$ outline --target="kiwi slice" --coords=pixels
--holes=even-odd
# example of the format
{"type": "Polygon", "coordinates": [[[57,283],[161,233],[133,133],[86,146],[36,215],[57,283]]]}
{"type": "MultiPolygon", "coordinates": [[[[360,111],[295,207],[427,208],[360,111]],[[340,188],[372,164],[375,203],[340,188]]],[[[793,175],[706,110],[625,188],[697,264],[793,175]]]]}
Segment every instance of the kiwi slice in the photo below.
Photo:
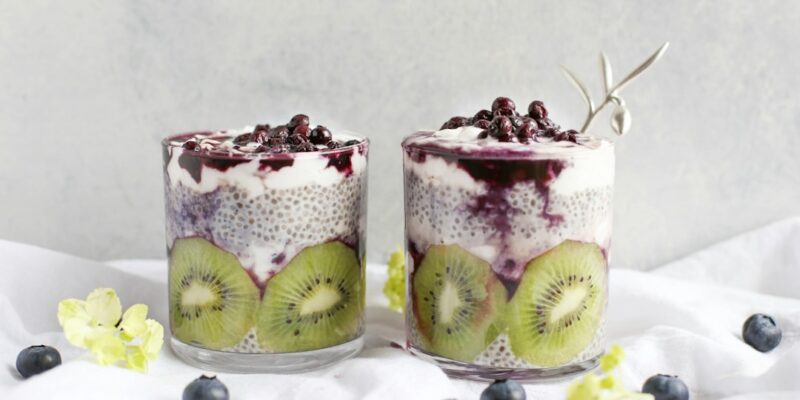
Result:
{"type": "Polygon", "coordinates": [[[598,245],[567,240],[535,258],[528,263],[517,290],[509,304],[507,318],[511,349],[515,355],[533,364],[545,367],[561,366],[573,359],[591,343],[597,333],[606,301],[606,261],[598,245]]]}
{"type": "Polygon", "coordinates": [[[356,337],[361,329],[363,305],[362,269],[354,250],[340,242],[334,241],[306,248],[297,255],[277,274],[268,281],[263,301],[257,316],[257,331],[260,344],[274,352],[292,352],[312,350],[328,347],[346,342],[356,337]]]}
{"type": "Polygon", "coordinates": [[[417,328],[422,335],[424,343],[419,344],[428,352],[463,362],[472,362],[498,334],[501,329],[496,323],[506,300],[506,290],[495,276],[489,264],[456,245],[434,245],[429,248],[413,276],[413,308],[417,324],[417,328]]]}
{"type": "Polygon", "coordinates": [[[170,315],[173,335],[182,341],[211,349],[220,349],[232,346],[240,342],[255,322],[255,313],[259,300],[259,290],[234,255],[219,248],[212,243],[202,238],[176,239],[170,255],[169,270],[170,315]]]}

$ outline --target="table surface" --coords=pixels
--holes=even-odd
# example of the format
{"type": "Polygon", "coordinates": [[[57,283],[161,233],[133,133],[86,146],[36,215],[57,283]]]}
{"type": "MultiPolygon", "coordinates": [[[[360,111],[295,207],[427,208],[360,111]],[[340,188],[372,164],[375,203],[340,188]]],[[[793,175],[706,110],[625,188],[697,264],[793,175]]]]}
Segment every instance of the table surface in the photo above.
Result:
{"type": "MultiPolygon", "coordinates": [[[[657,373],[678,374],[690,388],[693,399],[800,399],[800,305],[800,218],[780,222],[718,244],[647,273],[612,268],[606,334],[610,343],[620,343],[628,354],[619,374],[627,387],[637,389],[646,378],[657,373]],[[773,315],[784,331],[783,343],[773,352],[760,354],[742,342],[740,332],[743,321],[756,311],[773,315]]],[[[70,346],[62,336],[56,318],[57,302],[67,297],[83,297],[96,287],[116,288],[125,306],[141,302],[149,305],[152,317],[167,325],[165,260],[123,260],[99,263],[19,243],[0,241],[4,278],[0,280],[0,353],[9,373],[0,373],[0,397],[7,399],[128,399],[178,399],[184,386],[203,372],[180,362],[166,345],[146,375],[117,367],[100,367],[83,351],[70,346]],[[15,374],[12,366],[20,349],[40,342],[57,346],[65,360],[62,366],[24,381],[15,374]]],[[[254,375],[218,374],[235,399],[478,399],[486,383],[450,379],[434,366],[390,345],[404,342],[403,315],[388,309],[380,290],[385,279],[385,266],[372,264],[368,268],[368,300],[365,348],[358,356],[325,369],[294,375],[264,374],[254,375]]],[[[529,399],[563,399],[567,381],[524,385],[529,399]]]]}

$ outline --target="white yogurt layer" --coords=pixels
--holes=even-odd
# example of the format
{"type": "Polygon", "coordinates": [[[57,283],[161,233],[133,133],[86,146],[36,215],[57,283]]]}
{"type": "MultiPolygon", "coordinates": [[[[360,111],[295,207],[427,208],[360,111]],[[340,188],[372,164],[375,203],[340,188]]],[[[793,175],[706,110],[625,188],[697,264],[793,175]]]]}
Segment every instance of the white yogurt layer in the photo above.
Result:
{"type": "MultiPolygon", "coordinates": [[[[329,158],[322,154],[330,155],[330,152],[285,153],[280,155],[294,160],[293,164],[276,170],[266,169],[259,172],[260,160],[274,157],[265,152],[262,156],[256,155],[247,159],[251,161],[238,164],[223,171],[202,166],[200,183],[196,181],[189,172],[179,165],[179,158],[184,151],[195,152],[180,147],[180,142],[175,142],[171,147],[172,155],[167,166],[167,173],[173,186],[183,185],[201,193],[211,192],[225,184],[236,184],[245,189],[250,197],[261,196],[266,188],[286,189],[317,184],[324,186],[339,184],[346,176],[333,167],[328,167],[329,158]]],[[[354,148],[351,160],[353,173],[360,173],[366,170],[367,162],[366,154],[362,154],[354,148]]],[[[239,130],[232,130],[223,132],[229,139],[219,141],[222,147],[231,149],[230,155],[243,154],[232,149],[232,138],[242,133],[252,131],[252,127],[239,130]]],[[[344,141],[359,138],[348,134],[335,135],[335,139],[344,141]]],[[[213,144],[201,142],[201,148],[209,148],[213,144]]]]}
{"type": "Polygon", "coordinates": [[[485,129],[472,126],[466,126],[453,129],[445,129],[433,132],[426,132],[414,135],[404,141],[404,146],[413,145],[423,147],[431,144],[444,149],[457,150],[464,152],[476,152],[487,149],[501,149],[523,153],[546,154],[544,155],[578,152],[610,145],[610,142],[596,138],[590,135],[580,134],[577,137],[578,144],[568,141],[557,142],[549,138],[537,138],[529,143],[509,142],[501,142],[491,136],[481,139],[477,136],[485,129]]]}

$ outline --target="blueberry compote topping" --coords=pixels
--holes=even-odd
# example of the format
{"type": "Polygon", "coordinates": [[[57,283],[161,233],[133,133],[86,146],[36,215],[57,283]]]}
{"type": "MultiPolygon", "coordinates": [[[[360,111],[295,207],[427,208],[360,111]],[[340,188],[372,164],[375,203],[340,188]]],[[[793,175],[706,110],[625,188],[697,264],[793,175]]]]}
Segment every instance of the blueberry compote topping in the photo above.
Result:
{"type": "Polygon", "coordinates": [[[509,97],[497,97],[491,105],[491,111],[484,109],[480,110],[471,118],[459,116],[452,117],[442,125],[441,129],[454,129],[466,126],[473,126],[486,130],[479,133],[477,139],[493,138],[500,142],[510,142],[527,144],[534,142],[560,142],[567,141],[575,143],[579,143],[580,134],[574,130],[563,131],[548,116],[548,112],[543,102],[536,99],[529,104],[527,114],[523,115],[516,110],[516,105],[509,97]]]}
{"type": "MultiPolygon", "coordinates": [[[[240,155],[264,153],[298,153],[332,149],[347,146],[353,140],[341,140],[334,138],[329,129],[320,125],[312,127],[308,116],[304,114],[297,114],[291,118],[288,124],[272,126],[268,124],[260,124],[255,126],[252,132],[246,132],[235,135],[224,131],[184,137],[180,144],[185,150],[202,151],[214,155],[240,155]]],[[[362,143],[360,141],[356,141],[352,144],[362,143]]]]}
{"type": "Polygon", "coordinates": [[[232,131],[202,132],[178,135],[167,139],[164,156],[166,164],[175,152],[169,148],[179,147],[183,149],[178,158],[179,166],[189,172],[195,181],[200,182],[203,166],[223,172],[237,165],[258,159],[260,170],[276,171],[294,165],[296,153],[320,152],[320,156],[329,159],[329,166],[348,175],[351,171],[350,159],[355,150],[363,154],[366,149],[361,145],[365,141],[348,137],[335,138],[329,129],[320,125],[312,127],[308,116],[304,114],[297,114],[285,125],[258,124],[250,131],[232,131]]]}

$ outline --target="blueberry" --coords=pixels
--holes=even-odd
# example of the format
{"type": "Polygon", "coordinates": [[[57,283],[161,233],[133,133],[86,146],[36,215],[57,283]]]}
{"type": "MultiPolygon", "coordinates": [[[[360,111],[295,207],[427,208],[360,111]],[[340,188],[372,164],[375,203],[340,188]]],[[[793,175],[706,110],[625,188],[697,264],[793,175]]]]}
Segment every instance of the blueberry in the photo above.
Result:
{"type": "Polygon", "coordinates": [[[192,140],[191,140],[184,142],[182,145],[183,148],[189,150],[195,150],[199,149],[199,145],[196,141],[192,140]]]}
{"type": "Polygon", "coordinates": [[[293,134],[286,139],[286,143],[293,145],[299,145],[308,141],[308,139],[304,136],[293,134]]]}
{"type": "MultiPolygon", "coordinates": [[[[493,102],[491,108],[493,112],[503,109],[508,110],[512,112],[512,115],[515,108],[515,104],[510,98],[504,97],[497,97],[493,102]]],[[[507,115],[506,113],[502,115],[507,115]]]]}
{"type": "Polygon", "coordinates": [[[332,140],[327,143],[327,147],[330,149],[336,149],[342,146],[342,144],[336,141],[332,140]]]}
{"type": "Polygon", "coordinates": [[[509,115],[509,119],[512,123],[513,128],[517,128],[521,126],[523,124],[524,120],[520,117],[515,115],[511,115],[510,117],[509,115]]]}
{"type": "Polygon", "coordinates": [[[475,120],[473,124],[474,127],[477,127],[483,129],[487,129],[490,127],[491,123],[491,121],[482,119],[480,120],[475,120]]]}
{"type": "Polygon", "coordinates": [[[42,345],[27,347],[19,353],[16,360],[16,368],[23,377],[27,378],[33,375],[39,374],[55,367],[61,364],[61,357],[59,352],[53,347],[42,345]]]}
{"type": "Polygon", "coordinates": [[[517,137],[520,141],[524,143],[528,141],[533,137],[536,130],[537,125],[536,125],[535,121],[527,121],[529,122],[524,122],[517,128],[516,133],[517,137]]]}
{"type": "Polygon", "coordinates": [[[287,138],[281,137],[276,137],[270,137],[267,142],[268,146],[274,147],[284,145],[287,143],[287,138]]]}
{"type": "Polygon", "coordinates": [[[239,145],[245,145],[250,141],[252,133],[245,133],[235,137],[233,140],[233,143],[239,145]]]}
{"type": "Polygon", "coordinates": [[[300,125],[296,127],[295,127],[293,131],[292,132],[293,135],[300,136],[304,138],[307,138],[311,130],[311,128],[307,125],[300,125]]]}
{"type": "Polygon", "coordinates": [[[352,139],[354,140],[349,140],[343,143],[343,146],[350,146],[360,144],[361,142],[360,140],[352,139]]]}
{"type": "Polygon", "coordinates": [[[676,376],[673,376],[658,374],[647,379],[642,388],[642,392],[650,394],[654,396],[654,400],[689,400],[689,391],[685,383],[676,376]]]}
{"type": "Polygon", "coordinates": [[[548,128],[544,129],[541,129],[536,132],[537,136],[549,138],[553,138],[560,132],[555,128],[548,128]]]}
{"type": "Polygon", "coordinates": [[[299,144],[293,147],[293,151],[296,152],[312,152],[317,150],[318,149],[314,145],[307,141],[304,142],[299,144]]]}
{"type": "Polygon", "coordinates": [[[268,124],[258,124],[254,127],[254,131],[267,131],[267,133],[270,129],[270,125],[268,124]]]}
{"type": "Polygon", "coordinates": [[[781,330],[772,317],[764,314],[754,314],[747,319],[744,324],[742,330],[742,336],[745,342],[760,352],[767,352],[772,350],[780,344],[782,338],[782,334],[781,330]]]}
{"type": "Polygon", "coordinates": [[[263,143],[267,142],[268,138],[268,132],[263,130],[255,130],[249,137],[249,141],[252,142],[259,143],[263,143]]]}
{"type": "Polygon", "coordinates": [[[272,138],[276,137],[285,139],[289,135],[290,131],[285,126],[281,125],[274,128],[269,131],[269,137],[272,138]]]}
{"type": "Polygon", "coordinates": [[[480,400],[526,400],[526,394],[524,389],[521,385],[514,381],[502,379],[500,379],[489,385],[481,394],[480,400]]]}
{"type": "Polygon", "coordinates": [[[572,130],[568,130],[568,131],[559,132],[554,135],[553,138],[556,142],[565,141],[569,141],[575,143],[577,143],[577,131],[572,130]]]}
{"type": "Polygon", "coordinates": [[[508,117],[502,116],[498,116],[493,119],[490,128],[490,135],[495,138],[499,141],[504,142],[510,141],[512,135],[513,127],[512,123],[508,117]]]}
{"type": "Polygon", "coordinates": [[[560,129],[560,126],[556,124],[549,118],[546,118],[542,119],[536,120],[538,124],[541,128],[551,128],[560,129]]]}
{"type": "Polygon", "coordinates": [[[538,121],[547,119],[548,113],[545,107],[543,102],[538,100],[534,100],[536,101],[531,102],[528,108],[528,115],[538,121]]]}
{"type": "Polygon", "coordinates": [[[507,108],[500,108],[494,111],[493,112],[493,116],[506,116],[510,117],[518,115],[517,114],[515,110],[507,108]]]}
{"type": "Polygon", "coordinates": [[[484,109],[482,109],[475,114],[473,118],[473,121],[477,121],[484,120],[490,121],[493,117],[492,112],[488,110],[484,109]]]}
{"type": "Polygon", "coordinates": [[[209,377],[204,375],[193,381],[184,389],[182,399],[185,400],[228,400],[230,399],[227,387],[215,377],[209,377]]]}
{"type": "Polygon", "coordinates": [[[308,126],[309,124],[309,118],[307,115],[303,114],[298,114],[294,116],[293,116],[287,126],[289,130],[293,131],[295,129],[299,126],[308,126]]]}
{"type": "Polygon", "coordinates": [[[479,133],[477,137],[479,138],[477,139],[486,139],[489,135],[489,131],[486,129],[485,129],[480,132],[479,133]]]}
{"type": "Polygon", "coordinates": [[[450,118],[447,122],[445,122],[440,129],[453,129],[457,128],[462,127],[470,123],[469,118],[458,116],[450,118]]]}
{"type": "Polygon", "coordinates": [[[311,131],[309,135],[309,140],[314,144],[324,145],[329,143],[332,139],[332,135],[330,131],[324,126],[319,125],[311,131]]]}

